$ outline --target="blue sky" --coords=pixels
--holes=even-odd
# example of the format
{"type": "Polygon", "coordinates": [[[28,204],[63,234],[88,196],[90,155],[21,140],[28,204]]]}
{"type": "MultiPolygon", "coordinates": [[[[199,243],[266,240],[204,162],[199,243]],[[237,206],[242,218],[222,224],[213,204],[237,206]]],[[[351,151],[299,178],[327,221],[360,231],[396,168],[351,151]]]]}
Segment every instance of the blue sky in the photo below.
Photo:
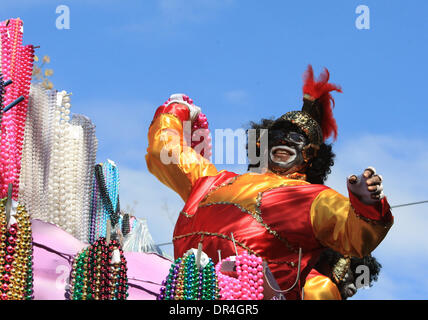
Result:
{"type": "MultiPolygon", "coordinates": [[[[88,115],[96,125],[99,142],[98,162],[111,157],[119,166],[121,174],[121,201],[135,207],[137,216],[146,217],[155,242],[170,242],[175,218],[182,205],[181,200],[147,173],[144,157],[147,144],[146,134],[155,108],[166,100],[171,93],[183,92],[189,95],[208,117],[210,128],[243,128],[249,121],[282,114],[301,107],[301,75],[310,62],[317,74],[326,66],[331,72],[331,81],[342,86],[344,94],[335,94],[336,106],[334,112],[339,128],[339,136],[334,146],[338,159],[327,184],[346,194],[344,179],[349,174],[359,172],[369,165],[374,165],[385,177],[385,191],[392,205],[428,199],[425,182],[428,178],[426,121],[428,114],[427,92],[428,20],[428,2],[422,1],[334,1],[174,0],[121,1],[2,0],[0,19],[19,17],[24,20],[24,42],[40,46],[36,54],[50,56],[55,88],[72,92],[72,112],[88,115]],[[367,5],[370,10],[370,30],[360,30],[355,27],[357,5],[367,5]],[[70,30],[58,30],[55,26],[58,5],[67,5],[70,9],[70,30]]],[[[396,221],[388,236],[374,253],[383,265],[380,279],[371,289],[358,292],[356,299],[428,299],[428,279],[424,276],[428,261],[424,254],[427,241],[428,204],[394,210],[396,221]]],[[[219,169],[227,168],[243,173],[246,167],[218,165],[219,169]]]]}

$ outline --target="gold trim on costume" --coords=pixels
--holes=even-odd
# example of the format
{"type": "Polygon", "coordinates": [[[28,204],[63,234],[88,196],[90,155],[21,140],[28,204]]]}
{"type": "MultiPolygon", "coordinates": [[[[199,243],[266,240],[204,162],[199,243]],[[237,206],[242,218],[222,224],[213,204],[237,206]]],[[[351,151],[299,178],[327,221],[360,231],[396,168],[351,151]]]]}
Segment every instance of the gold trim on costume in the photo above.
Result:
{"type": "Polygon", "coordinates": [[[361,215],[356,212],[355,208],[354,208],[351,203],[351,205],[350,205],[352,209],[355,216],[360,219],[366,222],[375,226],[382,226],[389,229],[390,228],[390,224],[384,222],[380,220],[374,220],[361,215]]]}
{"type": "Polygon", "coordinates": [[[208,206],[217,205],[232,205],[236,207],[242,211],[243,212],[251,215],[257,222],[262,223],[263,223],[263,219],[262,218],[259,214],[251,212],[240,205],[239,204],[227,201],[220,201],[216,202],[210,202],[199,206],[199,208],[208,207],[208,206]]]}
{"type": "Polygon", "coordinates": [[[290,186],[289,184],[282,184],[277,186],[269,188],[263,191],[258,193],[256,200],[256,206],[255,210],[257,214],[261,216],[262,215],[260,207],[261,207],[261,203],[264,192],[265,193],[269,191],[271,191],[275,189],[283,187],[290,186]]]}
{"type": "Polygon", "coordinates": [[[183,214],[185,217],[189,218],[192,218],[194,216],[192,215],[191,215],[183,210],[179,212],[181,213],[179,214],[183,214]]]}
{"type": "Polygon", "coordinates": [[[227,181],[221,184],[210,190],[209,191],[203,198],[200,202],[201,203],[207,200],[208,197],[213,193],[219,189],[226,186],[233,184],[241,175],[238,175],[231,178],[227,181]]]}
{"type": "MultiPolygon", "coordinates": [[[[288,249],[297,254],[297,248],[291,245],[287,239],[281,236],[275,231],[270,228],[270,226],[263,222],[262,213],[260,209],[263,193],[277,188],[296,185],[309,184],[304,180],[292,179],[288,179],[282,176],[270,172],[263,174],[253,174],[249,173],[233,177],[228,181],[211,190],[198,205],[199,208],[214,205],[233,205],[243,212],[249,214],[259,223],[265,228],[267,232],[275,237],[286,245],[288,249]],[[255,185],[259,187],[250,187],[255,185]],[[260,183],[256,183],[259,179],[260,183]]],[[[189,218],[194,216],[182,211],[182,214],[189,218]]],[[[298,174],[295,177],[303,178],[303,174],[298,174]]]]}
{"type": "MultiPolygon", "coordinates": [[[[207,236],[213,236],[221,238],[227,240],[232,241],[232,237],[223,234],[204,231],[197,231],[185,234],[176,236],[174,236],[172,240],[174,241],[187,237],[196,235],[207,236]]],[[[296,263],[291,261],[284,261],[264,260],[268,263],[273,264],[286,264],[292,267],[296,267],[296,263]]],[[[260,257],[262,256],[260,255],[250,248],[244,244],[234,239],[235,240],[235,244],[246,250],[252,254],[253,254],[260,257]]]]}
{"type": "Polygon", "coordinates": [[[269,233],[285,244],[290,251],[297,253],[297,249],[292,246],[288,241],[288,240],[280,236],[277,232],[273,230],[265,223],[264,223],[262,218],[259,214],[251,212],[252,211],[247,210],[238,204],[230,202],[224,201],[220,202],[217,202],[209,203],[199,206],[202,207],[206,207],[214,205],[233,205],[239,209],[243,212],[248,214],[252,216],[255,220],[263,226],[266,230],[269,233]]]}

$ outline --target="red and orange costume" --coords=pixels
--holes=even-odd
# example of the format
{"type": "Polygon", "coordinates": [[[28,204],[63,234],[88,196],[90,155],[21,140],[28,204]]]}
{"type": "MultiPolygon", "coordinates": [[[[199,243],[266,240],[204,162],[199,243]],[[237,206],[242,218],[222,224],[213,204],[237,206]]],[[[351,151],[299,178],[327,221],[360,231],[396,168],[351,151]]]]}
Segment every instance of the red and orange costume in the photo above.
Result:
{"type": "Polygon", "coordinates": [[[362,257],[370,253],[384,238],[394,221],[385,197],[375,205],[366,205],[351,193],[348,198],[326,186],[307,182],[304,174],[281,175],[269,171],[265,173],[246,173],[241,175],[223,170],[218,172],[214,165],[187,145],[183,137],[183,122],[189,120],[190,114],[188,107],[180,103],[172,103],[158,108],[149,130],[148,138],[149,142],[146,158],[148,169],[164,184],[178,193],[185,203],[176,224],[173,237],[175,257],[181,257],[189,248],[196,248],[199,242],[203,241],[203,251],[216,262],[219,248],[223,257],[235,255],[231,234],[232,232],[239,252],[246,250],[261,257],[267,262],[279,285],[283,289],[290,288],[297,277],[298,253],[302,248],[301,271],[299,283],[285,295],[287,299],[300,299],[305,279],[316,262],[323,248],[329,247],[345,255],[362,257]],[[177,155],[175,163],[166,164],[161,161],[161,152],[166,148],[177,155]]]}

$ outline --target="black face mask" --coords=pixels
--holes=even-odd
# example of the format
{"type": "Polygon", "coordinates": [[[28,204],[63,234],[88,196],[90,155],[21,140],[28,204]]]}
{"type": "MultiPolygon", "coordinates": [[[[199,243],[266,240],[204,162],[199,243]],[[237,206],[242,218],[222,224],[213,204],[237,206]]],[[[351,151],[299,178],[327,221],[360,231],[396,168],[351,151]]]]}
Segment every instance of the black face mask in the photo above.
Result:
{"type": "Polygon", "coordinates": [[[282,174],[290,174],[299,171],[305,164],[305,163],[302,151],[307,144],[307,139],[303,134],[290,130],[273,130],[269,135],[269,170],[282,174]]]}
{"type": "Polygon", "coordinates": [[[302,146],[302,147],[307,144],[307,140],[305,136],[303,134],[293,131],[289,131],[285,132],[284,130],[273,130],[269,138],[270,138],[270,143],[273,143],[273,145],[284,144],[293,144],[297,146],[302,146]]]}
{"type": "Polygon", "coordinates": [[[347,273],[345,276],[342,280],[338,285],[338,288],[343,299],[347,300],[346,299],[351,297],[357,293],[357,288],[355,284],[355,282],[354,273],[350,270],[349,269],[347,273]]]}

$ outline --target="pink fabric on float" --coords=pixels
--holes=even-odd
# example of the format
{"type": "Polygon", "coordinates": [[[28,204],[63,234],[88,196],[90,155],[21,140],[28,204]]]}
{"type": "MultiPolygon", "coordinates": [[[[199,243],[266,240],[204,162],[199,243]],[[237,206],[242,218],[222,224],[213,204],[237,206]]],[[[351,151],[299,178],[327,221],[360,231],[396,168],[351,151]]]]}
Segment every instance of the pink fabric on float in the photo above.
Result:
{"type": "MultiPolygon", "coordinates": [[[[35,219],[32,221],[33,243],[34,300],[62,300],[66,299],[66,291],[67,279],[70,274],[74,257],[81,250],[89,244],[82,242],[55,225],[35,219]]],[[[171,265],[171,261],[155,253],[125,252],[128,268],[129,300],[154,300],[159,292],[161,282],[165,279],[168,274],[171,265]]]]}

